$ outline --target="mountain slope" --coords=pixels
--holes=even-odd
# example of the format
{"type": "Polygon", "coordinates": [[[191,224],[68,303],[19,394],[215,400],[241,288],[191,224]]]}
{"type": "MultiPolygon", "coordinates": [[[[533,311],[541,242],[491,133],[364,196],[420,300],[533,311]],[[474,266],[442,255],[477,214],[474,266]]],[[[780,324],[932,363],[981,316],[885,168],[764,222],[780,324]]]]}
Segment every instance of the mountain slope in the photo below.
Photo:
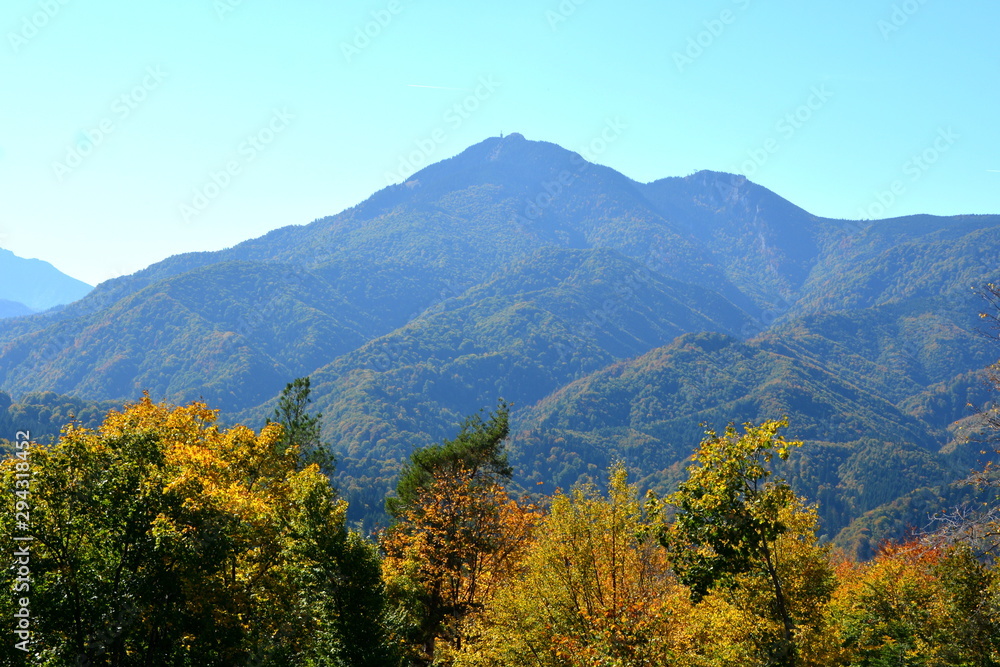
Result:
{"type": "Polygon", "coordinates": [[[494,279],[440,305],[391,334],[375,339],[313,374],[318,406],[325,416],[326,432],[340,459],[339,480],[344,488],[365,495],[366,508],[356,504],[354,511],[376,512],[398,469],[413,448],[443,438],[466,415],[492,404],[501,396],[519,406],[527,406],[576,377],[670,341],[682,333],[701,330],[740,331],[750,317],[715,293],[658,276],[612,250],[545,250],[515,264],[494,279]]]}
{"type": "MultiPolygon", "coordinates": [[[[155,294],[159,283],[229,262],[246,262],[244,270],[251,273],[259,263],[291,264],[319,278],[357,311],[371,315],[370,337],[387,334],[446,295],[455,295],[490,278],[496,271],[545,247],[612,249],[662,275],[725,294],[728,300],[752,313],[758,309],[755,303],[726,279],[722,268],[712,263],[710,251],[676,222],[664,218],[642,194],[640,185],[609,169],[587,163],[576,154],[543,142],[529,142],[517,134],[502,139],[489,139],[452,158],[419,171],[409,183],[384,189],[357,207],[303,227],[288,227],[217,253],[194,253],[170,258],[135,274],[103,283],[86,298],[57,313],[0,324],[0,348],[22,348],[41,338],[63,335],[80,345],[87,318],[105,319],[136,293],[155,294]],[[561,191],[552,196],[545,190],[565,176],[561,191]]],[[[67,371],[53,367],[53,357],[9,353],[0,355],[0,383],[13,392],[41,389],[76,392],[93,399],[126,398],[135,390],[116,379],[101,378],[73,381],[67,371]],[[15,379],[36,376],[38,385],[29,386],[15,379]]],[[[90,365],[88,375],[104,375],[109,369],[104,362],[90,365]]],[[[253,376],[251,357],[246,357],[239,375],[253,376]]],[[[188,395],[181,387],[166,396],[176,401],[188,395]]],[[[247,395],[277,389],[269,382],[247,395]]],[[[294,327],[287,327],[282,336],[294,336],[294,327]]],[[[163,345],[147,352],[156,358],[163,345]]],[[[220,333],[235,331],[219,323],[220,333]]],[[[108,358],[109,351],[91,358],[108,358]]]]}
{"type": "Polygon", "coordinates": [[[324,413],[325,435],[339,455],[338,479],[356,514],[374,517],[401,464],[415,447],[449,436],[464,416],[504,398],[514,402],[515,452],[522,485],[549,489],[598,473],[614,456],[624,457],[648,485],[667,490],[682,472],[683,461],[702,436],[698,423],[791,416],[791,435],[809,440],[807,451],[786,469],[797,489],[822,502],[829,532],[916,489],[949,483],[976,459],[952,439],[954,421],[965,417],[966,403],[984,400],[979,373],[998,353],[974,333],[977,304],[970,288],[999,277],[1000,216],[910,217],[862,224],[819,218],[740,176],[708,172],[643,184],[556,146],[515,135],[485,140],[344,212],[301,226],[285,227],[225,250],[174,256],[134,274],[102,283],[80,301],[43,313],[0,321],[0,386],[16,398],[47,389],[90,401],[136,399],[143,389],[174,403],[203,398],[231,419],[261,425],[286,381],[311,374],[316,408],[324,413]],[[886,461],[906,474],[886,474],[886,461]]]}
{"type": "MultiPolygon", "coordinates": [[[[0,248],[0,302],[6,301],[15,302],[34,312],[46,310],[52,307],[73,302],[83,297],[91,291],[92,287],[61,272],[47,262],[36,259],[24,259],[7,250],[0,248]]],[[[16,313],[12,315],[4,315],[0,311],[0,317],[7,317],[25,313],[16,313]]]]}
{"type": "Polygon", "coordinates": [[[201,268],[150,285],[100,311],[70,320],[58,318],[43,329],[19,336],[0,350],[0,384],[13,393],[32,391],[38,387],[62,393],[73,393],[92,400],[135,398],[145,389],[179,403],[204,397],[214,406],[230,411],[268,400],[287,377],[307,374],[328,360],[362,343],[372,327],[368,317],[350,306],[322,280],[293,266],[270,263],[228,262],[201,268]]]}
{"type": "Polygon", "coordinates": [[[15,317],[19,317],[32,314],[35,311],[22,303],[4,299],[0,299],[0,319],[15,317]]]}
{"type": "Polygon", "coordinates": [[[984,464],[970,448],[952,443],[941,422],[921,418],[941,413],[909,411],[857,385],[791,348],[779,354],[760,340],[745,343],[717,334],[689,334],[640,357],[616,363],[566,385],[520,414],[514,436],[515,468],[523,472],[525,488],[539,487],[549,492],[595,476],[616,460],[623,460],[645,486],[667,493],[683,478],[683,465],[703,433],[702,423],[720,432],[726,424],[789,417],[788,437],[806,441],[806,446],[778,469],[797,492],[818,503],[823,529],[831,538],[861,514],[924,486],[949,483],[966,476],[971,467],[984,464]]]}

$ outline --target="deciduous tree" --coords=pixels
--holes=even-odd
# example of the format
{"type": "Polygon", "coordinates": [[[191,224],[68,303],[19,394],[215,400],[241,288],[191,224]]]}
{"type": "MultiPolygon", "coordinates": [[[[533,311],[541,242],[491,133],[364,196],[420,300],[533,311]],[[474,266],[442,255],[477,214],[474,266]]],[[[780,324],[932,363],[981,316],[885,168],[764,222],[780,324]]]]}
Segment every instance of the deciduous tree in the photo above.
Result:
{"type": "Polygon", "coordinates": [[[991,572],[973,558],[967,547],[940,548],[915,541],[900,544],[885,544],[870,563],[843,562],[837,568],[838,585],[826,613],[831,634],[838,640],[843,652],[835,665],[893,665],[935,667],[955,666],[990,667],[1000,664],[1000,619],[998,615],[1000,598],[995,571],[991,572]]]}
{"type": "Polygon", "coordinates": [[[592,665],[627,666],[674,664],[682,632],[677,617],[690,607],[686,589],[678,587],[671,574],[665,551],[659,546],[651,518],[637,497],[636,488],[629,486],[623,466],[612,468],[606,497],[590,484],[554,496],[548,514],[540,521],[534,539],[518,569],[518,575],[507,579],[473,628],[474,639],[459,659],[460,665],[490,667],[542,666],[561,667],[592,665]]]}
{"type": "MultiPolygon", "coordinates": [[[[289,664],[314,658],[316,664],[383,665],[386,656],[358,660],[379,645],[380,587],[370,573],[378,570],[374,550],[362,548],[345,527],[346,502],[336,500],[326,479],[313,464],[297,470],[297,448],[281,446],[282,426],[273,423],[257,433],[241,425],[222,431],[214,425],[218,414],[201,403],[180,407],[154,403],[148,397],[109,414],[97,430],[68,425],[56,445],[31,449],[31,608],[37,624],[32,660],[43,664],[180,665],[289,664]],[[363,633],[354,630],[358,616],[369,624],[363,633]]],[[[7,461],[2,468],[4,488],[14,488],[15,464],[7,461]]],[[[11,546],[14,525],[3,512],[2,545],[11,546]]]]}
{"type": "Polygon", "coordinates": [[[680,581],[690,587],[693,601],[698,602],[717,586],[736,586],[738,576],[758,570],[765,575],[771,592],[776,617],[782,625],[782,638],[773,655],[780,664],[795,665],[795,626],[786,591],[787,585],[782,579],[775,549],[776,539],[788,530],[781,512],[793,503],[794,497],[787,484],[767,481],[771,473],[768,466],[774,454],[785,460],[791,448],[802,443],[785,440],[778,432],[788,422],[770,420],[758,426],[747,422],[741,435],[731,423],[721,435],[710,429],[693,458],[693,463],[688,469],[688,479],[666,500],[676,508],[675,520],[664,533],[662,542],[669,550],[680,581]]]}
{"type": "Polygon", "coordinates": [[[462,649],[468,620],[491,595],[498,582],[507,575],[526,538],[532,521],[531,513],[511,500],[499,481],[511,475],[502,443],[507,434],[508,407],[503,402],[485,423],[477,416],[465,421],[456,439],[415,452],[401,477],[396,500],[388,506],[396,520],[380,540],[384,551],[383,576],[402,622],[403,641],[411,647],[413,660],[419,664],[447,664],[447,653],[462,649]]]}

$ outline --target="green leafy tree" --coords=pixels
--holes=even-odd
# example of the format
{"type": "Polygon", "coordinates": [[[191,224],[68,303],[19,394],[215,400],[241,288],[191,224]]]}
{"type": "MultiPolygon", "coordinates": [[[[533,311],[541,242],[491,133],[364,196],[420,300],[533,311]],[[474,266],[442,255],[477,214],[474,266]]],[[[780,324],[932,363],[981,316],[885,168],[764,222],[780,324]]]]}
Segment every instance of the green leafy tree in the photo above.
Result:
{"type": "Polygon", "coordinates": [[[777,433],[788,422],[769,420],[758,426],[747,422],[741,435],[731,423],[721,435],[709,429],[688,470],[689,478],[666,500],[676,508],[675,520],[663,534],[662,542],[671,553],[679,581],[691,588],[692,600],[699,601],[719,584],[734,586],[738,576],[761,568],[770,584],[776,613],[784,632],[774,657],[780,664],[795,665],[794,635],[795,628],[773,548],[776,539],[788,529],[781,519],[782,510],[793,504],[794,496],[787,484],[767,481],[771,473],[768,466],[775,452],[783,460],[787,458],[790,448],[802,443],[786,440],[777,433]]]}
{"type": "MultiPolygon", "coordinates": [[[[30,604],[35,632],[28,664],[51,665],[327,665],[376,666],[392,664],[382,636],[382,593],[377,552],[346,528],[346,502],[337,499],[327,480],[313,464],[298,470],[296,448],[282,446],[282,426],[270,423],[259,434],[239,424],[225,431],[216,426],[217,413],[200,403],[179,407],[152,403],[148,396],[120,411],[112,411],[97,430],[70,424],[54,446],[29,448],[30,477],[25,494],[30,508],[30,604]]],[[[20,529],[10,511],[0,513],[0,545],[11,554],[20,529]]],[[[0,465],[0,480],[8,491],[18,487],[21,458],[0,465]]],[[[9,665],[17,654],[6,642],[0,655],[9,665]]],[[[13,619],[10,596],[3,596],[3,617],[13,619]]],[[[4,584],[10,591],[12,571],[7,569],[4,584]]]]}
{"type": "Polygon", "coordinates": [[[396,487],[396,496],[386,499],[386,509],[390,516],[399,518],[407,509],[417,504],[421,492],[431,487],[435,478],[444,473],[464,470],[476,483],[486,485],[509,480],[512,473],[504,443],[509,433],[509,405],[501,399],[497,408],[485,422],[479,414],[470,416],[462,423],[459,433],[453,440],[419,449],[413,452],[408,463],[403,469],[396,487]]]}

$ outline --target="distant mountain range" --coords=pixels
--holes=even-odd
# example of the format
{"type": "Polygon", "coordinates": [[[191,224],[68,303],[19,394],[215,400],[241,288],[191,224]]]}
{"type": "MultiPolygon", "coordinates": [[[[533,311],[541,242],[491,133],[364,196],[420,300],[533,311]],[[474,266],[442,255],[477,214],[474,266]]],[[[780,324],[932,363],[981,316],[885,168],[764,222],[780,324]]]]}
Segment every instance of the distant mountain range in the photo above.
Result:
{"type": "Polygon", "coordinates": [[[61,272],[47,262],[36,259],[24,259],[7,250],[0,248],[0,319],[23,316],[73,302],[83,297],[91,291],[92,287],[61,272]]]}
{"type": "Polygon", "coordinates": [[[44,389],[92,401],[134,399],[146,388],[155,398],[181,402],[203,398],[230,420],[261,425],[286,381],[310,374],[326,437],[339,457],[337,484],[350,500],[353,517],[374,519],[408,452],[452,434],[461,418],[504,398],[515,403],[512,448],[517,480],[525,489],[548,492],[601,473],[613,459],[623,459],[647,488],[670,489],[708,424],[790,416],[789,436],[808,441],[781,469],[799,492],[820,503],[824,531],[864,555],[879,538],[927,520],[928,497],[958,499],[964,492],[953,484],[980,462],[979,449],[954,436],[971,414],[966,404],[988,400],[981,373],[1000,353],[976,328],[981,303],[972,288],[1000,278],[1000,216],[910,217],[864,223],[816,217],[739,175],[705,172],[643,184],[556,146],[514,135],[484,141],[335,216],[281,229],[223,251],[177,255],[130,276],[107,280],[82,299],[56,312],[0,322],[0,387],[23,402],[44,389]]]}
{"type": "Polygon", "coordinates": [[[0,299],[0,319],[11,317],[17,317],[31,314],[35,312],[30,308],[22,303],[4,299],[0,299]]]}

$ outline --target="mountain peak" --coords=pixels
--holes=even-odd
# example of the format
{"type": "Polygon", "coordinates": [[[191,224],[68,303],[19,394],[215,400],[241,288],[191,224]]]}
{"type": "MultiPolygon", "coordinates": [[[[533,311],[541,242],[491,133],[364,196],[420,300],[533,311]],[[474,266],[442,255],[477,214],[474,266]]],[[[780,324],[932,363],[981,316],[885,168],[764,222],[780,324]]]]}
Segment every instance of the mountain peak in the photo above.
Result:
{"type": "Polygon", "coordinates": [[[484,183],[516,183],[524,187],[532,187],[567,168],[579,168],[580,156],[554,143],[526,139],[520,132],[501,136],[493,136],[471,146],[454,156],[426,166],[407,177],[406,181],[383,190],[361,206],[368,211],[373,203],[379,206],[398,203],[400,192],[418,190],[423,197],[440,196],[443,192],[457,190],[484,183]]]}

